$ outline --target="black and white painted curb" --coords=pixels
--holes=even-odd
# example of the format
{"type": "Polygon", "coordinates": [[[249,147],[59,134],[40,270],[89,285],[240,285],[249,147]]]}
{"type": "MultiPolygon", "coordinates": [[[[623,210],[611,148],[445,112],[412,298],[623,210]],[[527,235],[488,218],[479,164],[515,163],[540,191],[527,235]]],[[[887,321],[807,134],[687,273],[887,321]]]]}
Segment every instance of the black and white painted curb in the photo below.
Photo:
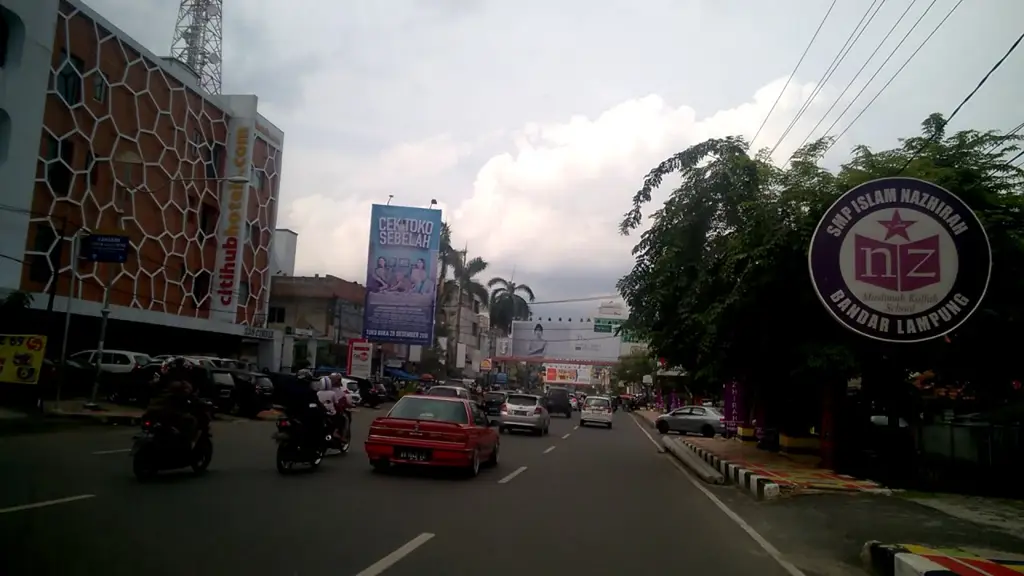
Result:
{"type": "Polygon", "coordinates": [[[747,469],[720,458],[714,454],[698,446],[685,438],[681,438],[680,442],[692,451],[724,476],[727,482],[735,484],[750,493],[759,500],[769,500],[779,497],[781,492],[778,484],[754,473],[747,469]]]}
{"type": "Polygon", "coordinates": [[[950,575],[955,576],[956,573],[924,557],[908,552],[903,546],[884,544],[878,541],[868,541],[863,547],[861,554],[861,559],[865,569],[879,576],[943,576],[950,575]]]}

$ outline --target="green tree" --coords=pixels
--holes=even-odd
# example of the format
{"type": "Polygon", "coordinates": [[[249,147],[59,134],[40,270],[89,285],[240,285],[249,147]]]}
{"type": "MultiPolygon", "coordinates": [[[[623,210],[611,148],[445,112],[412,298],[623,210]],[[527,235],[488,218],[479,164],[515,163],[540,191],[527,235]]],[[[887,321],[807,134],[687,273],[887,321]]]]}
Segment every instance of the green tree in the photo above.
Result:
{"type": "Polygon", "coordinates": [[[34,298],[30,293],[19,291],[11,291],[0,302],[0,332],[7,330],[12,331],[16,333],[28,328],[27,323],[28,310],[32,307],[34,298]]]}
{"type": "Polygon", "coordinates": [[[494,277],[487,283],[487,287],[491,289],[490,296],[490,312],[491,325],[502,330],[506,335],[510,334],[514,321],[527,320],[531,314],[530,304],[536,300],[532,288],[524,284],[518,284],[500,277],[494,277]]]}
{"type": "Polygon", "coordinates": [[[438,266],[438,273],[435,308],[435,345],[437,345],[437,337],[450,337],[446,324],[445,307],[449,295],[446,291],[447,282],[452,264],[455,259],[456,253],[451,246],[451,229],[449,223],[442,223],[439,241],[438,266]]]}
{"type": "Polygon", "coordinates": [[[772,164],[765,152],[749,157],[746,142],[737,137],[707,140],[667,159],[648,174],[619,230],[626,235],[640,226],[643,208],[666,176],[678,173],[682,180],[663,205],[652,214],[652,222],[635,247],[636,265],[617,285],[632,312],[625,328],[648,342],[657,355],[688,369],[696,385],[710,390],[733,378],[752,386],[756,397],[784,404],[795,398],[814,397],[825,382],[843,382],[856,374],[890,380],[908,372],[941,366],[948,375],[1006,383],[1020,371],[1010,360],[1024,342],[1018,327],[1024,307],[1017,296],[1024,287],[1024,212],[1020,208],[1024,172],[1005,163],[1006,154],[1018,149],[1019,137],[969,130],[946,136],[940,114],[925,119],[921,136],[904,139],[897,148],[876,152],[862,146],[854,149],[852,159],[834,174],[817,165],[832,140],[820,140],[803,147],[783,169],[772,164]],[[821,306],[807,277],[807,246],[820,217],[841,193],[868,180],[900,174],[925,179],[955,192],[976,211],[988,230],[993,250],[993,274],[983,309],[951,336],[952,345],[940,340],[912,345],[891,345],[867,340],[840,327],[821,306]]]}
{"type": "Polygon", "coordinates": [[[628,384],[632,383],[640,385],[643,381],[643,377],[648,375],[652,376],[658,371],[658,362],[647,353],[637,353],[632,355],[620,358],[618,362],[612,369],[612,379],[618,383],[628,384]]]}
{"type": "Polygon", "coordinates": [[[449,364],[449,369],[455,369],[454,357],[457,351],[457,344],[470,334],[463,334],[461,329],[462,311],[463,306],[458,303],[471,303],[478,300],[484,309],[488,308],[489,300],[488,290],[476,277],[487,269],[489,263],[478,256],[468,260],[465,250],[457,253],[451,264],[453,278],[446,281],[442,291],[446,294],[453,294],[452,298],[446,298],[445,302],[451,302],[456,308],[455,326],[449,327],[450,341],[450,352],[453,362],[449,364]]]}

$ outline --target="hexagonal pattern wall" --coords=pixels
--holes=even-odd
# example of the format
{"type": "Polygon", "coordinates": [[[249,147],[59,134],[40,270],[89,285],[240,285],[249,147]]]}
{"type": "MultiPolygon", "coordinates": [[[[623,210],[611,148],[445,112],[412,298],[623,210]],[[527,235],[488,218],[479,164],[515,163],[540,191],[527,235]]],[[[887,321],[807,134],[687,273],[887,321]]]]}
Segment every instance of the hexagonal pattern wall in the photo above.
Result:
{"type": "Polygon", "coordinates": [[[216,231],[220,210],[218,174],[222,174],[228,117],[213,101],[184,86],[166,71],[166,63],[140,53],[120,37],[87,17],[70,3],[62,2],[58,21],[33,200],[30,231],[26,243],[27,264],[22,279],[22,289],[42,292],[55,280],[59,294],[68,294],[70,239],[78,229],[127,234],[135,253],[124,266],[78,263],[76,297],[101,301],[108,286],[113,305],[254,325],[265,325],[265,304],[269,291],[269,252],[277,209],[280,150],[258,137],[253,152],[253,176],[246,215],[246,238],[236,318],[211,318],[210,295],[217,245],[216,231]],[[61,251],[61,273],[54,278],[51,254],[61,251]]]}

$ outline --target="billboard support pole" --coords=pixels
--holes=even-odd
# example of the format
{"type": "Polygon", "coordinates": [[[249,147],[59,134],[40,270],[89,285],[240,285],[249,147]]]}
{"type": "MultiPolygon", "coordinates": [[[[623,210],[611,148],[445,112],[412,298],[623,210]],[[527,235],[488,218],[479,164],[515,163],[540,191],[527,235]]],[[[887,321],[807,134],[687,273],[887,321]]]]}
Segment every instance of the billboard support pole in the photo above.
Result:
{"type": "MultiPolygon", "coordinates": [[[[461,278],[456,278],[457,290],[457,297],[456,326],[453,350],[451,357],[452,361],[451,367],[458,367],[458,357],[459,351],[458,346],[461,341],[461,325],[462,305],[463,287],[461,278]]],[[[462,262],[461,268],[465,268],[468,257],[468,242],[467,242],[461,256],[462,262]]]]}

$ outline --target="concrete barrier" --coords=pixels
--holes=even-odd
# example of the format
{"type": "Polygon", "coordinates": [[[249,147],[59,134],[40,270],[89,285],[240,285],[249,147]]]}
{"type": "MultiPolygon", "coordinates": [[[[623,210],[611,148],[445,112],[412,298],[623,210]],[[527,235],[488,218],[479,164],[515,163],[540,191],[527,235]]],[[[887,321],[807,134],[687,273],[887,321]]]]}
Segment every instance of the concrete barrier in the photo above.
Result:
{"type": "Polygon", "coordinates": [[[667,451],[704,481],[713,484],[725,484],[725,478],[719,471],[713,468],[706,462],[700,458],[690,449],[677,439],[668,437],[662,437],[662,443],[667,451]]]}

